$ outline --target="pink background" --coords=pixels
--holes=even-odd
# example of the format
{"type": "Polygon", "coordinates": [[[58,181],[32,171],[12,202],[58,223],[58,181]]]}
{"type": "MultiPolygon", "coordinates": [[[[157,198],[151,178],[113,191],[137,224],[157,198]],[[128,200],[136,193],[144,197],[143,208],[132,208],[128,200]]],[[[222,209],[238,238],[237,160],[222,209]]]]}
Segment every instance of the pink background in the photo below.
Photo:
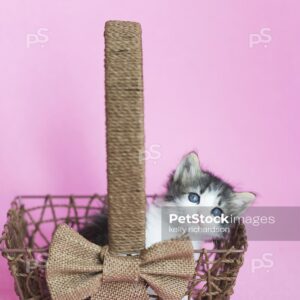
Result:
{"type": "MultiPolygon", "coordinates": [[[[0,197],[1,201],[0,226],[1,230],[11,201],[17,194],[81,194],[106,193],[105,161],[103,31],[105,21],[111,19],[135,20],[142,23],[144,52],[146,146],[149,156],[146,165],[148,194],[161,192],[169,171],[174,168],[182,155],[191,150],[197,150],[203,165],[227,179],[239,188],[256,191],[259,195],[256,205],[297,205],[300,197],[299,182],[299,93],[300,81],[299,4],[297,0],[207,1],[192,0],[148,1],[77,1],[32,1],[2,0],[0,15],[1,72],[0,109],[0,197]],[[266,27],[270,42],[250,45],[248,40],[266,27]],[[28,44],[26,40],[39,32],[40,28],[47,38],[40,36],[41,43],[28,44]]],[[[298,294],[299,243],[285,242],[251,242],[232,299],[296,299],[298,294]],[[252,268],[253,263],[261,263],[264,267],[257,269],[252,268]],[[265,260],[264,255],[271,259],[272,263],[265,260]]],[[[5,261],[0,258],[1,276],[0,299],[16,299],[5,261]]]]}

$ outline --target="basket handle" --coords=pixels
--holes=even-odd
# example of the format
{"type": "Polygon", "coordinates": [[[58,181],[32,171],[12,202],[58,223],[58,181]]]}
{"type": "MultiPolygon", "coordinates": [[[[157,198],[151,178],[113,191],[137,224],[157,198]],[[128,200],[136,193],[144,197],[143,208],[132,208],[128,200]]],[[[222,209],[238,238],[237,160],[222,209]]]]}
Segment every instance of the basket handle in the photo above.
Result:
{"type": "Polygon", "coordinates": [[[139,252],[145,246],[145,210],[146,206],[145,183],[145,170],[143,157],[144,151],[144,110],[143,91],[142,58],[141,27],[139,23],[122,21],[108,21],[105,25],[105,79],[106,113],[106,135],[108,190],[109,247],[112,252],[123,253],[139,252]]]}

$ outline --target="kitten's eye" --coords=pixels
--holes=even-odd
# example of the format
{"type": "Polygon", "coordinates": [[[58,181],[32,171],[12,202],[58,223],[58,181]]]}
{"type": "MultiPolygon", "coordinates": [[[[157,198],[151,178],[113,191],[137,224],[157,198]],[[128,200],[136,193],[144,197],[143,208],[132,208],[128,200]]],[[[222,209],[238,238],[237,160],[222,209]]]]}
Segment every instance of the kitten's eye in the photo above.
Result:
{"type": "Polygon", "coordinates": [[[199,204],[200,202],[200,196],[196,193],[189,193],[188,196],[189,201],[193,203],[199,204]]]}
{"type": "Polygon", "coordinates": [[[212,209],[211,214],[214,216],[222,217],[221,216],[223,213],[222,209],[221,209],[217,207],[213,208],[215,209],[212,209]]]}

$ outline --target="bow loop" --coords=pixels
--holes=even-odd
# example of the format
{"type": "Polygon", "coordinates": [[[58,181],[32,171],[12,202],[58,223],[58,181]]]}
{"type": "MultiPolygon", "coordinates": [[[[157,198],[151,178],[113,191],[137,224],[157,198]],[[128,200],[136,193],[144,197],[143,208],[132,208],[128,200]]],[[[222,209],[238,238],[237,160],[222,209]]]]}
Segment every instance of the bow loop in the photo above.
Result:
{"type": "Polygon", "coordinates": [[[108,246],[101,247],[88,241],[65,224],[58,226],[51,243],[46,268],[46,277],[52,300],[81,300],[89,297],[93,300],[109,299],[114,300],[122,299],[127,300],[135,299],[144,300],[149,300],[146,288],[148,284],[162,300],[179,300],[184,296],[188,283],[194,272],[193,246],[188,239],[166,241],[158,243],[148,249],[144,249],[139,256],[118,256],[109,252],[108,246]]]}

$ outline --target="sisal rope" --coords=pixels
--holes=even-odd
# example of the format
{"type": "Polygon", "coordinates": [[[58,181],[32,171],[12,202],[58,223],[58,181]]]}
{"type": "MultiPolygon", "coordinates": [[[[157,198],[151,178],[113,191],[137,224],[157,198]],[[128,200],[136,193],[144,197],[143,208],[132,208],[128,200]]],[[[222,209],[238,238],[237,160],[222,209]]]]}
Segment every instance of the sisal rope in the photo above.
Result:
{"type": "Polygon", "coordinates": [[[106,110],[107,167],[108,185],[108,191],[109,245],[112,252],[122,253],[137,252],[144,248],[145,238],[145,209],[146,201],[144,180],[144,162],[142,158],[144,153],[144,128],[142,60],[141,28],[139,23],[119,21],[108,21],[105,26],[105,76],[106,110]]]}

